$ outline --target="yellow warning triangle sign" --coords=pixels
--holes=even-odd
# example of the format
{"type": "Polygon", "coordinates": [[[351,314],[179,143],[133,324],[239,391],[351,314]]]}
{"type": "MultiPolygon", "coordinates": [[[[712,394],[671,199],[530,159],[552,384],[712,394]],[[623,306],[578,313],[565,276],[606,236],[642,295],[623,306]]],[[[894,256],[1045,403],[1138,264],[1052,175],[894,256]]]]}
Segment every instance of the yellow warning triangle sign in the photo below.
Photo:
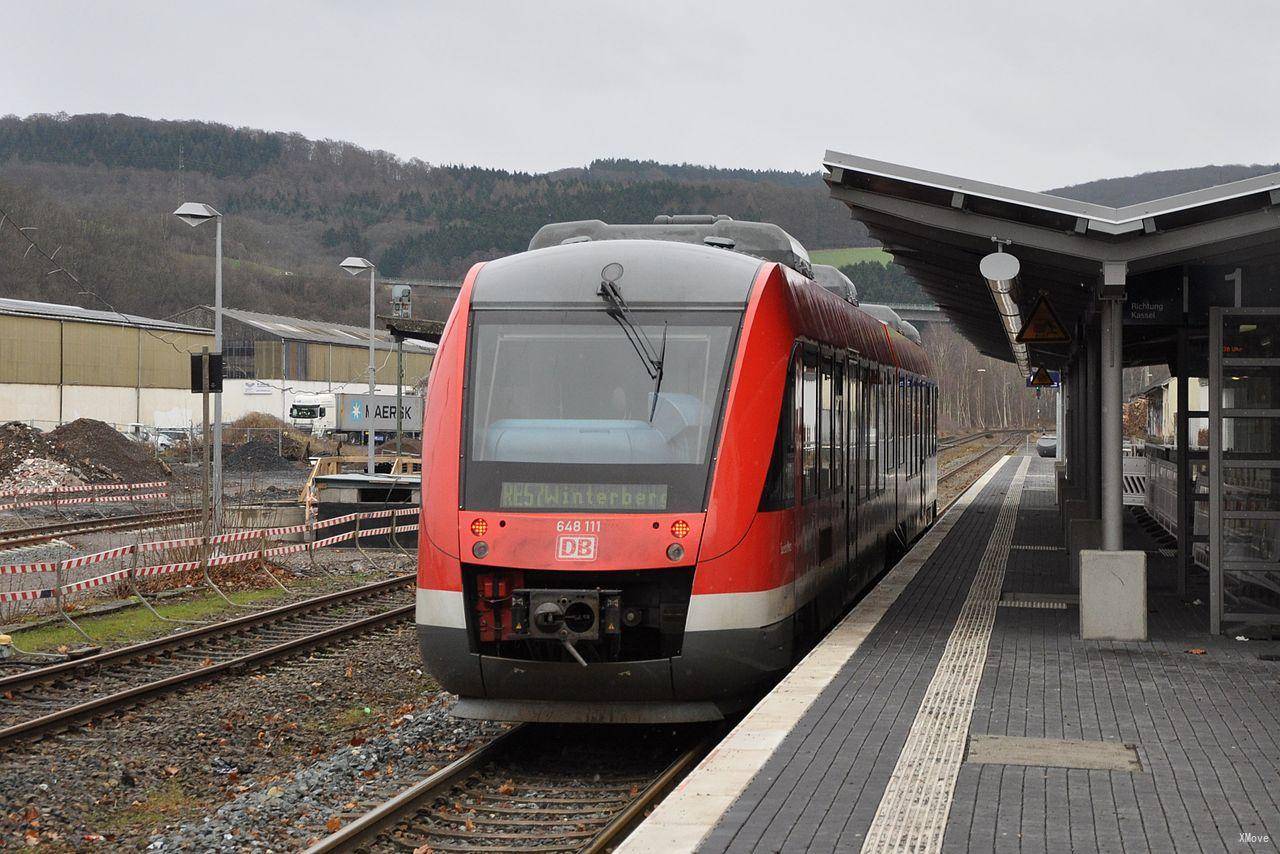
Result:
{"type": "Polygon", "coordinates": [[[1016,339],[1017,343],[1032,344],[1066,344],[1071,342],[1071,336],[1054,311],[1045,293],[1042,290],[1016,339]]]}
{"type": "Polygon", "coordinates": [[[1051,387],[1055,384],[1052,375],[1042,366],[1036,369],[1032,376],[1029,384],[1033,387],[1051,387]]]}

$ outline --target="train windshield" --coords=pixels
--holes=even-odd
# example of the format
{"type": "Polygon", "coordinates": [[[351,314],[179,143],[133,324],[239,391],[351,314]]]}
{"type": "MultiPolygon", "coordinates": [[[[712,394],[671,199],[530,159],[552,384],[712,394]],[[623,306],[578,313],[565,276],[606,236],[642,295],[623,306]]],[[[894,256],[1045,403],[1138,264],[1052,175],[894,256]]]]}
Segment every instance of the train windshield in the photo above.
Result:
{"type": "Polygon", "coordinates": [[[603,310],[477,311],[473,316],[467,408],[467,461],[464,480],[466,506],[473,509],[606,512],[689,512],[703,509],[722,398],[741,314],[721,311],[628,310],[625,315],[603,310]]]}

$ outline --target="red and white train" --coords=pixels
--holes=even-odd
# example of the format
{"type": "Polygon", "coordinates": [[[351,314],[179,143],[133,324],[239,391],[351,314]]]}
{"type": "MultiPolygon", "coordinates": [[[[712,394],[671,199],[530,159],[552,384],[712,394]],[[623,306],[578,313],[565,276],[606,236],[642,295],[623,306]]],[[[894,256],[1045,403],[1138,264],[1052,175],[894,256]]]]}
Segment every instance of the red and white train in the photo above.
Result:
{"type": "Polygon", "coordinates": [[[660,217],[651,225],[609,225],[596,221],[554,224],[542,228],[527,251],[471,268],[439,344],[427,394],[416,618],[422,656],[438,683],[461,696],[456,715],[508,720],[667,722],[717,719],[742,706],[779,678],[936,515],[936,386],[917,334],[892,318],[884,323],[857,306],[847,279],[828,269],[819,285],[805,250],[779,227],[718,217],[660,217]]]}

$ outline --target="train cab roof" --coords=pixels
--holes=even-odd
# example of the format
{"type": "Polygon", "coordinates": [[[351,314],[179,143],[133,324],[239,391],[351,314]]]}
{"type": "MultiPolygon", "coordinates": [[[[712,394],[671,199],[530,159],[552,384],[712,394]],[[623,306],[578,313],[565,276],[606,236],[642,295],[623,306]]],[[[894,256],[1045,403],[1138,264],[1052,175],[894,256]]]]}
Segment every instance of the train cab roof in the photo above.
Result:
{"type": "Polygon", "coordinates": [[[558,245],[592,241],[627,240],[654,240],[703,245],[727,250],[782,264],[808,277],[813,277],[813,265],[805,248],[791,235],[776,224],[735,220],[726,215],[699,215],[659,215],[649,224],[609,224],[599,220],[588,220],[554,223],[543,226],[533,237],[528,248],[532,250],[558,245]]]}

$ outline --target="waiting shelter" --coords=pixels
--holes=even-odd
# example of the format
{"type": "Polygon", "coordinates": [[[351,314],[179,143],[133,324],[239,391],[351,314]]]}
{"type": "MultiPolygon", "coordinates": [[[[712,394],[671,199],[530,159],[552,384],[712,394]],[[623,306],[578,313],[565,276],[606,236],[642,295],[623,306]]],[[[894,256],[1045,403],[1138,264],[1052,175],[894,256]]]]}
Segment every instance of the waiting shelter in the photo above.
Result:
{"type": "Polygon", "coordinates": [[[831,197],[844,202],[980,351],[1060,383],[1058,497],[1065,539],[1080,592],[1081,632],[1087,638],[1145,639],[1147,570],[1145,552],[1124,550],[1122,368],[1167,363],[1177,382],[1176,443],[1151,454],[1173,495],[1172,532],[1177,537],[1177,577],[1166,580],[1185,595],[1200,566],[1207,570],[1210,627],[1214,633],[1280,627],[1280,172],[1120,208],[1029,192],[830,151],[823,160],[831,197]],[[1188,409],[1190,378],[1207,379],[1209,410],[1188,409]],[[1199,419],[1207,424],[1207,444],[1190,427],[1199,419]]]}

